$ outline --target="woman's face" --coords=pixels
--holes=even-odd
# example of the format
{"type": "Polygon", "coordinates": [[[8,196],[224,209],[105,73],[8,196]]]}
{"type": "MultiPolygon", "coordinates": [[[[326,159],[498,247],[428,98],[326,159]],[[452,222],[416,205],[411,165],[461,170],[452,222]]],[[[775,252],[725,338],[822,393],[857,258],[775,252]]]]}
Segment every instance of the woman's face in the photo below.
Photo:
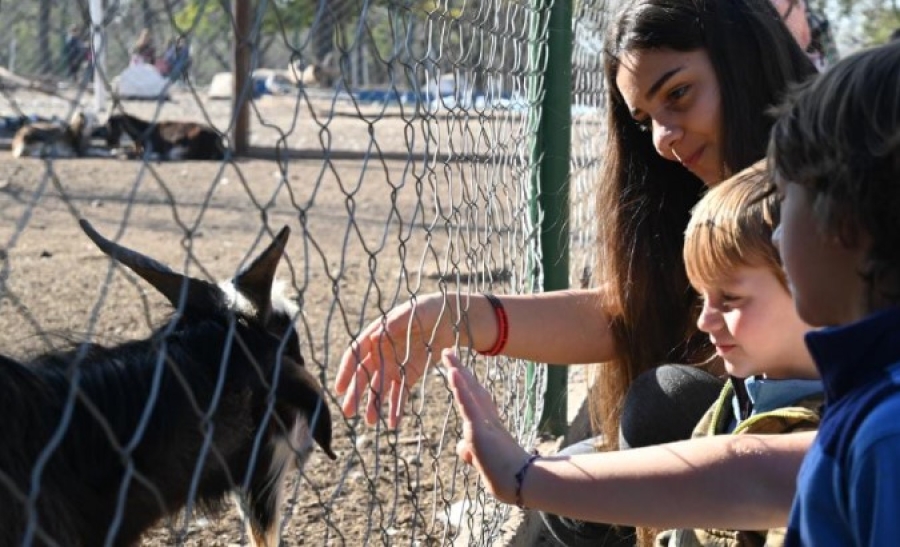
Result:
{"type": "Polygon", "coordinates": [[[627,51],[621,58],[615,82],[635,122],[652,134],[653,144],[659,154],[666,159],[679,162],[709,186],[719,183],[729,174],[725,170],[721,142],[721,97],[718,81],[706,50],[683,52],[669,49],[627,51]]]}

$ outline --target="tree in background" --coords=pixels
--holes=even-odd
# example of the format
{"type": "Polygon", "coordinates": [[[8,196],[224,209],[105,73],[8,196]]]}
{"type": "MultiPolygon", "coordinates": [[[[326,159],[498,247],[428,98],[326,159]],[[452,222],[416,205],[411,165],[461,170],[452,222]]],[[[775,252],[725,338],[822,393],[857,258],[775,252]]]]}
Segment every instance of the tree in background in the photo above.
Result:
{"type": "MultiPolygon", "coordinates": [[[[900,28],[900,0],[807,0],[811,7],[829,15],[835,27],[839,27],[843,38],[842,42],[848,43],[854,49],[883,43],[887,41],[894,29],[900,28]]],[[[850,52],[841,51],[842,56],[850,52]]]]}
{"type": "MultiPolygon", "coordinates": [[[[230,8],[225,2],[216,2],[205,0],[187,0],[174,14],[173,22],[178,33],[190,33],[195,39],[206,42],[212,41],[223,36],[233,35],[234,31],[230,8]]],[[[310,27],[315,13],[316,3],[312,0],[273,0],[270,4],[263,17],[259,31],[261,40],[287,40],[296,35],[296,31],[310,27]]]]}

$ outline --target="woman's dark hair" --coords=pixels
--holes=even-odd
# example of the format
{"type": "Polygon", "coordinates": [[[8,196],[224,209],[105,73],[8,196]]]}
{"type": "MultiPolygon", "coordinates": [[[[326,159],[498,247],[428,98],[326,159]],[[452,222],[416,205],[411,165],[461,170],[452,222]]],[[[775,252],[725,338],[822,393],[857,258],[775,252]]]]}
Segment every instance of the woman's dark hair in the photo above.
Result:
{"type": "Polygon", "coordinates": [[[817,80],[807,83],[790,96],[779,109],[780,115],[772,131],[769,154],[770,166],[781,179],[807,187],[820,230],[825,235],[842,239],[849,245],[857,243],[860,233],[866,234],[871,247],[864,276],[869,285],[873,302],[897,304],[900,300],[900,145],[900,42],[893,42],[857,53],[838,62],[817,80]]]}
{"type": "Polygon", "coordinates": [[[705,189],[701,180],[677,163],[662,158],[654,148],[651,135],[637,127],[615,83],[621,56],[628,51],[666,49],[687,52],[702,50],[708,54],[719,85],[721,100],[722,179],[750,165],[764,156],[773,119],[767,114],[791,85],[817,73],[814,66],[795,41],[769,0],[633,0],[627,1],[607,31],[604,54],[608,131],[602,178],[598,184],[597,215],[599,219],[598,275],[610,303],[611,327],[616,345],[616,359],[602,367],[592,398],[592,416],[608,439],[616,439],[622,400],[633,378],[642,372],[666,362],[699,363],[711,357],[705,337],[699,337],[695,326],[696,298],[687,281],[682,256],[683,235],[691,209],[705,189]]]}

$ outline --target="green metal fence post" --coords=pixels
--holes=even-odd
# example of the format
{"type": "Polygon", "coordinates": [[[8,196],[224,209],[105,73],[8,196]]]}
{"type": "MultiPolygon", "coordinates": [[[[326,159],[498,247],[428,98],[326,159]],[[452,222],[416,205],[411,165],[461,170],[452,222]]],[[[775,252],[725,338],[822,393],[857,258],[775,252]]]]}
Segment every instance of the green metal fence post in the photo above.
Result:
{"type": "MultiPolygon", "coordinates": [[[[543,216],[541,220],[541,245],[544,280],[543,289],[549,291],[569,288],[569,199],[571,136],[572,77],[571,70],[573,44],[571,0],[552,0],[548,25],[548,38],[541,110],[535,156],[541,159],[539,170],[539,203],[543,216]]],[[[556,435],[564,433],[567,427],[567,367],[550,366],[547,372],[547,382],[543,412],[539,422],[540,432],[556,435]]],[[[529,381],[535,376],[531,368],[528,375],[529,381]]]]}

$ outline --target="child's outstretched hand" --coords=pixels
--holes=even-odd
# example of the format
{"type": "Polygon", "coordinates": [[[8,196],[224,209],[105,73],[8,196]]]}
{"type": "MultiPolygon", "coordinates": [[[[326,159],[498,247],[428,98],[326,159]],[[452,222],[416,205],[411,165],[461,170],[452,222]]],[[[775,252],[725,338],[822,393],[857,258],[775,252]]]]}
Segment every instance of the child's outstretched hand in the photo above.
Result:
{"type": "Polygon", "coordinates": [[[480,385],[470,371],[462,367],[456,355],[450,350],[444,350],[442,360],[448,371],[450,384],[457,408],[463,420],[463,436],[457,446],[457,454],[465,462],[475,467],[481,476],[489,492],[499,500],[506,503],[516,503],[516,482],[515,475],[529,458],[529,454],[516,442],[501,421],[495,405],[488,391],[480,385]]]}

